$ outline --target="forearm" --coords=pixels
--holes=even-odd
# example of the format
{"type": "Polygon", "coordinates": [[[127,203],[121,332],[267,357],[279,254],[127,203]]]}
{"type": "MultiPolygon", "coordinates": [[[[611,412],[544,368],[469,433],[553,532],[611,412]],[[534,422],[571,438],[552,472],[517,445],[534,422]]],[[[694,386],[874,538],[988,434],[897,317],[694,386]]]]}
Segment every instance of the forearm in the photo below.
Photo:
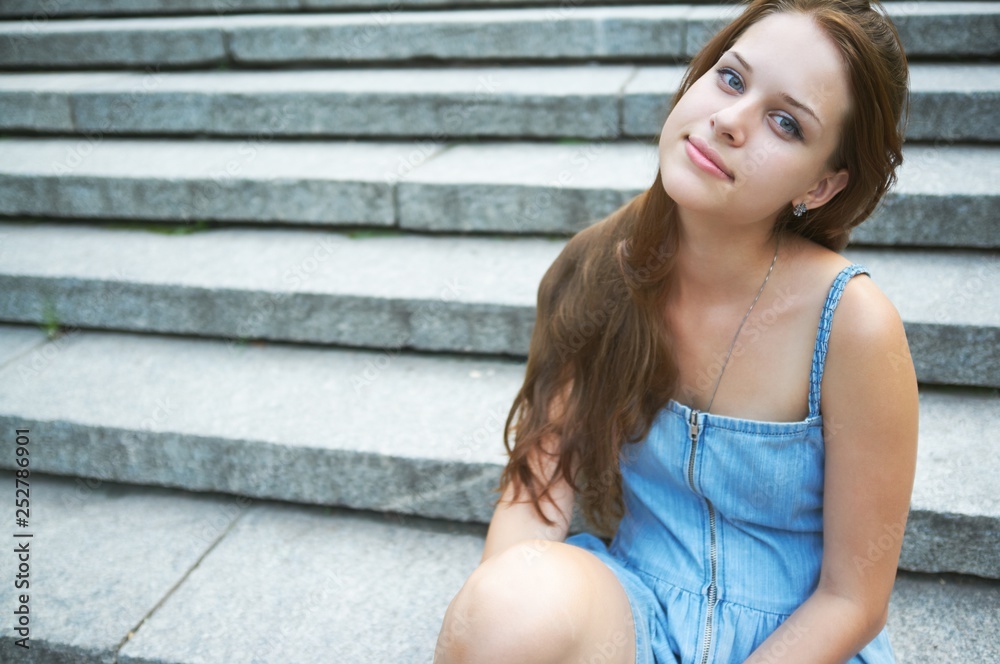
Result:
{"type": "Polygon", "coordinates": [[[503,502],[499,503],[489,526],[480,563],[496,554],[522,541],[533,539],[552,541],[563,541],[568,533],[569,522],[563,513],[553,504],[546,500],[541,500],[541,507],[544,513],[555,522],[554,525],[546,525],[535,512],[531,504],[526,502],[514,503],[503,502]]]}
{"type": "Polygon", "coordinates": [[[877,623],[864,613],[856,603],[844,598],[821,591],[817,591],[782,623],[746,660],[744,664],[842,664],[854,656],[878,634],[877,623]]]}

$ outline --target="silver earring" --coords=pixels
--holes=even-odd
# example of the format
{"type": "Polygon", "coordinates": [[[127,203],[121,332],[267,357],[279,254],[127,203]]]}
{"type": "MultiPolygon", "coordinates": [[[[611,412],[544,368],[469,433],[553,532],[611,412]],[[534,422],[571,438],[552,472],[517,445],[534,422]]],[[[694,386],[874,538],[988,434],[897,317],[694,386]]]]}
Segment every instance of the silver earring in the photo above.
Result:
{"type": "Polygon", "coordinates": [[[795,205],[793,212],[796,217],[801,217],[807,211],[807,207],[804,202],[800,202],[799,204],[795,205]]]}

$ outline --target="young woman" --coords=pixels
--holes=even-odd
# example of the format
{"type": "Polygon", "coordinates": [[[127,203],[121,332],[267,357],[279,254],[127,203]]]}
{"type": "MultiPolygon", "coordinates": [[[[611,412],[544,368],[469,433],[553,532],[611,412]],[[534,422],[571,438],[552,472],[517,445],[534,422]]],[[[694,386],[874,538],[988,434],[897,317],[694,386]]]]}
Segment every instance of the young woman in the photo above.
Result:
{"type": "Polygon", "coordinates": [[[510,458],[480,564],[448,607],[435,655],[437,664],[517,663],[887,663],[895,661],[885,626],[915,472],[918,408],[916,379],[900,315],[865,270],[837,253],[893,183],[901,155],[908,77],[906,60],[895,30],[879,5],[865,0],[752,0],[742,15],[712,39],[693,60],[659,136],[660,168],[650,190],[571,239],[542,280],[524,384],[515,400],[503,435],[510,458]],[[566,537],[575,502],[596,532],[566,537]]]}

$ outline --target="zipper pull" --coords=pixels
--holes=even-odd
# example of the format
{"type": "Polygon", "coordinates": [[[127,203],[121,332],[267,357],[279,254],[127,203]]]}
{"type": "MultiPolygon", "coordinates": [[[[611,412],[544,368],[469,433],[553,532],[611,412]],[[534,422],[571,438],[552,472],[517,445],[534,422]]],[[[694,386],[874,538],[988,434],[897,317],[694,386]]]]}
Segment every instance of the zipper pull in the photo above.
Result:
{"type": "Polygon", "coordinates": [[[697,493],[694,480],[694,475],[695,457],[697,446],[698,431],[697,410],[692,409],[689,424],[689,432],[691,443],[691,448],[688,463],[688,482],[693,492],[697,493]]]}

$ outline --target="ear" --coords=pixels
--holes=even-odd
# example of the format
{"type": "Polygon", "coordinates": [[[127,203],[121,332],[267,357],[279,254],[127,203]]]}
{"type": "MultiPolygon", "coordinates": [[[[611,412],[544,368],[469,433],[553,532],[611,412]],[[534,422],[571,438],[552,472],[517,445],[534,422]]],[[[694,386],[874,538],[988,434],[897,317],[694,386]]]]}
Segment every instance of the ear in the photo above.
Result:
{"type": "Polygon", "coordinates": [[[832,197],[845,188],[849,180],[848,172],[846,168],[842,168],[835,172],[829,172],[808,191],[804,200],[803,200],[809,208],[816,208],[821,206],[828,202],[832,197]]]}

